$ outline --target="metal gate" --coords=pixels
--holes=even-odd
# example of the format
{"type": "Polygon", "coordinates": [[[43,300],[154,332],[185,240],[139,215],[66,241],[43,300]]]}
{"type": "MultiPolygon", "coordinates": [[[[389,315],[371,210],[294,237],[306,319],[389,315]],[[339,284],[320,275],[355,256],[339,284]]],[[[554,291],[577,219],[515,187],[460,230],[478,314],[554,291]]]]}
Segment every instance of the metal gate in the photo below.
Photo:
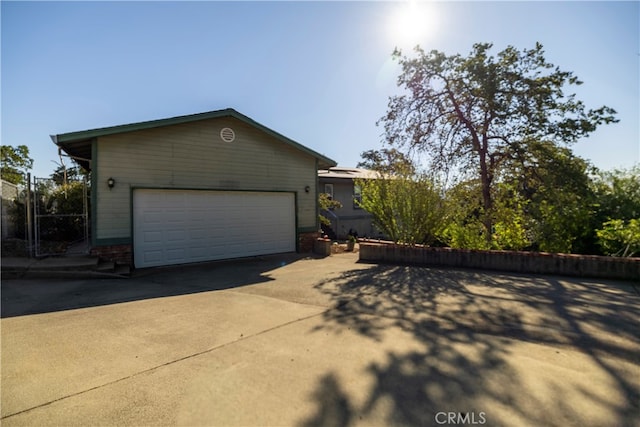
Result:
{"type": "Polygon", "coordinates": [[[36,256],[59,255],[79,255],[89,253],[90,247],[89,234],[88,201],[87,180],[67,180],[65,184],[58,184],[50,178],[34,178],[34,195],[33,200],[34,210],[34,247],[36,256]]]}

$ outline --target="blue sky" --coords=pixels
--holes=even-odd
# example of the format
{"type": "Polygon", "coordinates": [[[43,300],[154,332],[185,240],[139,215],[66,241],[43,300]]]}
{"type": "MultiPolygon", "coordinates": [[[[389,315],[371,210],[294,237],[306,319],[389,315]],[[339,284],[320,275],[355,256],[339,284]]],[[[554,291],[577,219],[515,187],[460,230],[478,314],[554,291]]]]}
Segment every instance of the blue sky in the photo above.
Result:
{"type": "Polygon", "coordinates": [[[398,24],[399,17],[412,6],[407,2],[1,2],[1,136],[3,145],[28,145],[35,161],[33,174],[46,177],[56,168],[57,150],[48,135],[216,110],[229,107],[337,161],[342,166],[356,166],[362,151],[382,147],[382,129],[374,124],[386,112],[388,98],[396,92],[397,66],[389,59],[395,46],[408,50],[418,42],[425,50],[437,49],[450,54],[467,54],[475,42],[494,42],[495,52],[511,44],[520,49],[533,47],[537,40],[544,45],[547,59],[565,70],[573,71],[585,84],[575,90],[588,107],[607,105],[617,110],[620,123],[606,126],[573,146],[574,151],[600,168],[628,167],[640,161],[640,34],[639,2],[443,2],[421,3],[408,15],[418,19],[398,24]],[[415,30],[412,21],[421,23],[415,30]]]}

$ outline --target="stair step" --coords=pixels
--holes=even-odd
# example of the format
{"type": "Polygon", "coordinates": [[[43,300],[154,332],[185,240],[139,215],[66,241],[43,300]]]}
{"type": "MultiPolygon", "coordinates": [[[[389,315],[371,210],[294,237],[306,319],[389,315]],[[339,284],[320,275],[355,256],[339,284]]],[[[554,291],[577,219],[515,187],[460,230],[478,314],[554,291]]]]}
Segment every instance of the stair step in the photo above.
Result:
{"type": "Polygon", "coordinates": [[[94,257],[50,257],[39,260],[31,265],[31,270],[63,270],[73,271],[94,270],[98,264],[98,259],[94,257]]]}
{"type": "Polygon", "coordinates": [[[95,269],[95,271],[102,272],[114,272],[115,268],[115,263],[112,261],[100,261],[95,269]]]}
{"type": "Polygon", "coordinates": [[[131,272],[130,267],[129,265],[116,265],[115,270],[114,269],[115,274],[126,276],[129,276],[131,272]]]}
{"type": "Polygon", "coordinates": [[[6,257],[2,259],[1,268],[4,279],[6,275],[21,278],[28,274],[33,277],[68,277],[73,278],[84,277],[97,278],[109,276],[125,278],[131,276],[131,269],[129,265],[120,265],[112,261],[100,260],[96,257],[84,256],[80,257],[50,257],[41,259],[31,258],[18,258],[6,257]]]}
{"type": "Polygon", "coordinates": [[[130,275],[131,271],[130,266],[125,264],[119,264],[113,261],[101,260],[97,267],[95,269],[96,272],[105,273],[112,273],[117,275],[126,276],[130,275]]]}

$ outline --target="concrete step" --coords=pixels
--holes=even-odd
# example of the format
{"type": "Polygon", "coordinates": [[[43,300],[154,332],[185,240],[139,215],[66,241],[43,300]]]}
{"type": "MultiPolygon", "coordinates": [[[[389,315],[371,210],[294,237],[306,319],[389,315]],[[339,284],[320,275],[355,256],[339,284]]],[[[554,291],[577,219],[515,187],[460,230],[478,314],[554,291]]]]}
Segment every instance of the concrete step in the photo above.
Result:
{"type": "Polygon", "coordinates": [[[95,269],[96,271],[101,272],[113,273],[115,270],[116,264],[112,261],[110,261],[100,260],[98,264],[95,269]]]}
{"type": "Polygon", "coordinates": [[[0,262],[3,278],[45,277],[72,278],[128,277],[130,274],[130,270],[129,266],[123,265],[118,265],[113,262],[100,260],[96,257],[86,256],[80,256],[78,257],[50,257],[41,259],[13,257],[3,257],[0,262]]]}
{"type": "Polygon", "coordinates": [[[96,269],[99,261],[97,257],[83,256],[76,256],[72,257],[50,257],[34,260],[29,267],[30,270],[39,270],[54,271],[58,270],[65,271],[91,271],[96,269]]]}
{"type": "Polygon", "coordinates": [[[121,276],[130,276],[131,272],[130,266],[128,265],[121,265],[117,264],[115,268],[114,273],[121,276]]]}
{"type": "Polygon", "coordinates": [[[104,260],[101,260],[95,270],[96,271],[102,273],[108,273],[117,275],[122,276],[130,276],[131,272],[130,266],[116,263],[116,262],[104,260]]]}

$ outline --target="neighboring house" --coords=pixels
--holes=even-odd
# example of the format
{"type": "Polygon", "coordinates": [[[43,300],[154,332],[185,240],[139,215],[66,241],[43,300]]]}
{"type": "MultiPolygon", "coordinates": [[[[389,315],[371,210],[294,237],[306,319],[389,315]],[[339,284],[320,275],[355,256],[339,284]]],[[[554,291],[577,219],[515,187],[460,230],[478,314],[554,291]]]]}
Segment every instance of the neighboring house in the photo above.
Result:
{"type": "Polygon", "coordinates": [[[318,171],[319,192],[328,193],[332,199],[341,203],[343,207],[321,213],[331,221],[331,226],[324,229],[325,233],[331,238],[346,239],[350,232],[361,237],[370,237],[375,238],[381,235],[377,229],[373,226],[372,215],[358,206],[356,202],[360,197],[360,190],[353,180],[358,179],[374,179],[378,177],[378,172],[364,169],[341,167],[337,166],[318,171]]]}
{"type": "Polygon", "coordinates": [[[12,217],[8,210],[10,208],[18,196],[18,186],[5,180],[1,180],[0,190],[1,208],[1,235],[2,239],[12,238],[15,237],[15,225],[12,217]]]}
{"type": "Polygon", "coordinates": [[[311,245],[319,227],[317,219],[317,170],[334,166],[334,161],[260,124],[232,109],[197,114],[51,136],[54,143],[91,172],[91,236],[92,254],[141,267],[188,263],[295,251],[311,245]]]}

